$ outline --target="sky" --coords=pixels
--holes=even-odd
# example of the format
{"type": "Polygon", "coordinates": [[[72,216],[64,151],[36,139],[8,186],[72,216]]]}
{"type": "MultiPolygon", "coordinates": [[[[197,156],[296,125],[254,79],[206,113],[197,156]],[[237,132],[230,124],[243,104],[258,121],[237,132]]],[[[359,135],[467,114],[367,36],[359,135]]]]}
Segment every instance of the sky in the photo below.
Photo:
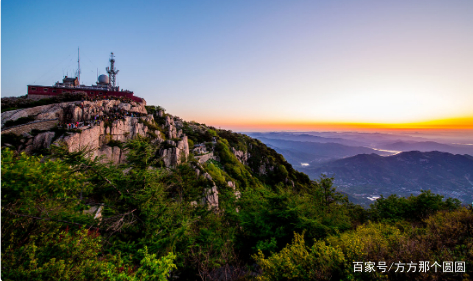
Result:
{"type": "Polygon", "coordinates": [[[52,85],[65,75],[74,76],[77,66],[77,48],[81,50],[81,84],[94,85],[98,74],[104,74],[111,51],[116,55],[117,83],[122,88],[134,91],[135,95],[146,99],[148,105],[160,105],[170,113],[186,120],[238,131],[297,130],[458,129],[473,129],[473,0],[365,1],[318,1],[314,0],[220,1],[27,1],[2,0],[1,6],[1,97],[26,95],[27,85],[52,85]]]}

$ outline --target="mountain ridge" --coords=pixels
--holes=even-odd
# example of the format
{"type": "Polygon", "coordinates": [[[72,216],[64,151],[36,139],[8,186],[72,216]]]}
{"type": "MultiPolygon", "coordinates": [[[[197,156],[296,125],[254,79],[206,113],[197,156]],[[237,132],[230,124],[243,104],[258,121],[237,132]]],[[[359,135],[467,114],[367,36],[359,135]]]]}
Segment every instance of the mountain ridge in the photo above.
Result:
{"type": "MultiPolygon", "coordinates": [[[[307,255],[311,260],[303,266],[303,275],[293,275],[295,280],[316,269],[310,280],[322,275],[337,279],[360,279],[345,269],[352,266],[352,251],[367,248],[352,241],[365,241],[367,232],[376,235],[366,246],[372,249],[372,241],[395,243],[387,252],[424,241],[432,241],[432,233],[419,227],[428,215],[445,218],[445,213],[463,223],[470,210],[460,209],[460,201],[427,192],[412,197],[399,199],[394,195],[378,201],[368,210],[349,202],[343,193],[336,191],[332,179],[324,177],[313,181],[305,174],[296,170],[282,156],[259,140],[234,132],[183,120],[167,113],[162,107],[146,106],[142,113],[126,110],[130,104],[109,100],[86,103],[75,101],[62,106],[54,105],[48,110],[10,120],[6,127],[16,129],[12,125],[57,114],[59,124],[47,124],[28,133],[2,134],[2,243],[2,279],[29,280],[54,278],[67,281],[73,275],[81,280],[104,280],[117,279],[140,280],[161,275],[163,280],[250,280],[261,277],[271,279],[271,268],[278,256],[290,254],[300,259],[300,248],[310,254],[315,248],[319,260],[332,265],[321,269],[313,254],[307,255]],[[419,229],[411,232],[423,236],[408,238],[402,231],[411,222],[419,229]],[[384,232],[386,228],[395,236],[386,241],[384,232]],[[304,245],[305,241],[314,241],[313,246],[304,245]]],[[[426,244],[415,253],[422,254],[426,260],[433,260],[440,252],[428,252],[431,244],[426,244]]],[[[453,252],[459,246],[467,250],[469,243],[459,240],[446,250],[453,252]]],[[[354,157],[378,160],[383,158],[370,153],[354,157]]],[[[390,258],[394,261],[410,258],[402,253],[390,258]]],[[[367,251],[369,261],[381,256],[367,251]]],[[[284,265],[284,270],[298,267],[284,265]]]]}
{"type": "Polygon", "coordinates": [[[314,178],[322,174],[335,177],[334,181],[341,191],[353,194],[358,194],[357,197],[366,197],[392,194],[393,193],[405,196],[412,194],[419,194],[421,190],[428,190],[446,196],[460,198],[465,204],[473,201],[473,185],[471,179],[473,175],[473,158],[469,155],[452,154],[447,152],[434,151],[430,152],[411,151],[389,156],[380,156],[376,154],[362,154],[342,159],[331,161],[318,167],[300,169],[314,178]]]}

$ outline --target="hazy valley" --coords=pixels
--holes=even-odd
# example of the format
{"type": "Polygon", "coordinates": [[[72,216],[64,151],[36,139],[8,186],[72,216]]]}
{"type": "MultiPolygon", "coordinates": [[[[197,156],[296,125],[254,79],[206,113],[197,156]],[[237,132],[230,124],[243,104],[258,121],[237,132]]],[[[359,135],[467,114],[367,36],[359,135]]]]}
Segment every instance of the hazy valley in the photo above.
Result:
{"type": "Polygon", "coordinates": [[[465,204],[470,204],[473,200],[473,146],[468,144],[467,138],[448,138],[444,136],[422,135],[418,133],[414,135],[402,134],[370,133],[362,133],[350,132],[345,133],[325,132],[272,132],[268,133],[246,133],[251,136],[257,138],[284,156],[296,169],[307,174],[313,179],[317,179],[323,174],[332,177],[339,191],[347,194],[352,201],[366,206],[381,195],[386,197],[393,193],[403,196],[418,195],[423,190],[430,190],[435,193],[448,197],[458,198],[465,204]],[[456,141],[462,141],[463,143],[452,143],[456,141]]]}

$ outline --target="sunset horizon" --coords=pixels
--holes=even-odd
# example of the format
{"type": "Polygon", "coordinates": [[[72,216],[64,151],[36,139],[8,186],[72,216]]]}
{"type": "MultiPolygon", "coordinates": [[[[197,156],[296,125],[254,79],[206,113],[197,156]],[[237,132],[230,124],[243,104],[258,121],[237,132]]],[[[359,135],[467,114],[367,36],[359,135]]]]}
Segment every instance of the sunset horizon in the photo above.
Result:
{"type": "Polygon", "coordinates": [[[263,132],[268,131],[349,131],[373,132],[382,131],[384,132],[389,131],[395,132],[400,131],[457,131],[458,133],[473,134],[473,117],[465,117],[463,118],[453,118],[432,120],[416,122],[398,123],[385,123],[339,122],[299,122],[295,121],[291,122],[259,122],[255,120],[252,122],[240,122],[236,121],[222,122],[218,123],[211,120],[206,121],[192,120],[196,122],[219,128],[226,128],[241,132],[248,131],[259,131],[263,132]]]}

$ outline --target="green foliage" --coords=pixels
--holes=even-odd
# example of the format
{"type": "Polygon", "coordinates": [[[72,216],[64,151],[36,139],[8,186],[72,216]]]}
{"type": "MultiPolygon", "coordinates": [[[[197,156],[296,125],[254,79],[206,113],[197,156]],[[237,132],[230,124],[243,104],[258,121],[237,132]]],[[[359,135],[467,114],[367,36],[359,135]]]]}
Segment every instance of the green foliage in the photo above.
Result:
{"type": "Polygon", "coordinates": [[[283,178],[287,178],[289,174],[285,166],[281,164],[278,167],[278,171],[279,175],[283,178]]]}
{"type": "Polygon", "coordinates": [[[215,130],[209,129],[208,128],[207,132],[210,136],[215,137],[217,136],[217,134],[215,130]]]}
{"type": "Polygon", "coordinates": [[[148,127],[149,130],[163,130],[154,122],[149,122],[143,119],[140,119],[139,122],[144,124],[144,125],[148,127]]]}
{"type": "Polygon", "coordinates": [[[205,165],[206,170],[211,176],[214,181],[218,186],[222,186],[226,185],[225,176],[221,174],[223,172],[220,168],[216,166],[211,162],[209,162],[209,163],[205,165]]]}
{"type": "Polygon", "coordinates": [[[156,164],[158,160],[157,153],[157,147],[151,144],[149,139],[141,137],[133,139],[126,143],[125,147],[128,151],[127,158],[131,165],[143,169],[156,164]]]}
{"type": "Polygon", "coordinates": [[[436,213],[423,221],[426,223],[426,231],[424,235],[415,232],[411,237],[412,240],[425,240],[429,249],[438,253],[445,260],[466,261],[466,266],[470,275],[473,274],[473,212],[465,208],[461,208],[455,211],[447,212],[445,211],[436,213]]]}
{"type": "Polygon", "coordinates": [[[200,124],[195,122],[184,122],[183,125],[184,125],[182,129],[184,134],[188,136],[188,139],[193,141],[194,144],[199,143],[203,143],[211,141],[213,136],[209,133],[208,128],[203,125],[200,124]]]}
{"type": "Polygon", "coordinates": [[[218,130],[218,135],[220,138],[225,140],[227,145],[241,151],[248,151],[246,143],[250,138],[246,136],[246,135],[233,133],[232,131],[222,130],[218,130]]]}
{"type": "Polygon", "coordinates": [[[1,134],[1,145],[2,147],[6,145],[7,144],[11,145],[15,147],[19,146],[19,143],[20,145],[23,138],[24,140],[24,137],[11,133],[1,134]]]}
{"type": "Polygon", "coordinates": [[[118,147],[122,148],[123,144],[123,143],[117,140],[110,140],[107,144],[108,146],[113,147],[118,147]]]}
{"type": "Polygon", "coordinates": [[[294,238],[293,243],[289,244],[278,253],[275,253],[266,259],[263,253],[260,251],[254,257],[263,270],[263,274],[256,279],[258,280],[339,280],[344,269],[345,257],[339,247],[333,247],[327,244],[323,241],[317,241],[310,247],[306,246],[304,239],[304,235],[294,234],[294,238]]]}
{"type": "Polygon", "coordinates": [[[415,226],[405,222],[399,222],[394,225],[387,223],[369,223],[358,226],[356,229],[329,236],[324,240],[315,240],[313,245],[310,249],[306,246],[302,236],[296,233],[293,242],[277,253],[272,253],[267,259],[261,250],[254,257],[263,270],[263,274],[257,278],[261,280],[286,280],[290,279],[305,280],[323,280],[327,279],[344,280],[445,280],[456,280],[469,279],[473,271],[469,266],[473,260],[473,214],[469,209],[463,208],[453,211],[446,211],[438,212],[424,220],[425,227],[415,226]],[[430,271],[422,272],[415,271],[399,273],[394,270],[384,273],[377,270],[373,272],[353,272],[353,262],[365,262],[368,261],[384,261],[388,265],[402,261],[438,261],[441,265],[443,261],[466,261],[466,273],[447,273],[430,271]]]}
{"type": "Polygon", "coordinates": [[[172,253],[157,259],[155,254],[148,254],[147,248],[137,251],[144,256],[137,271],[133,270],[133,264],[124,264],[120,254],[101,256],[101,239],[98,232],[84,229],[78,230],[72,233],[68,228],[64,231],[57,229],[50,232],[31,237],[29,243],[16,249],[10,244],[3,254],[2,271],[2,279],[7,280],[128,280],[167,280],[170,271],[177,268],[173,262],[177,256],[172,253]]]}
{"type": "Polygon", "coordinates": [[[41,161],[41,157],[29,156],[24,153],[16,156],[14,152],[7,148],[2,150],[2,206],[8,206],[15,203],[15,208],[21,207],[17,200],[20,199],[23,204],[22,210],[28,210],[33,202],[39,200],[45,200],[49,198],[61,200],[65,200],[74,199],[79,192],[88,190],[83,177],[80,173],[74,173],[74,171],[62,163],[55,161],[41,161]]]}
{"type": "Polygon", "coordinates": [[[111,128],[113,123],[113,120],[109,119],[107,119],[103,121],[103,124],[105,128],[111,128]]]}
{"type": "Polygon", "coordinates": [[[411,196],[407,198],[397,196],[393,194],[386,198],[382,196],[371,205],[371,216],[373,220],[380,221],[397,221],[401,220],[420,221],[430,215],[442,210],[455,210],[459,208],[461,204],[458,199],[449,198],[444,201],[443,196],[431,193],[431,190],[426,191],[422,190],[421,194],[417,196],[411,196]]]}
{"type": "Polygon", "coordinates": [[[220,157],[220,162],[223,166],[225,170],[232,178],[236,179],[240,183],[240,187],[245,188],[256,187],[261,185],[257,178],[253,177],[250,170],[246,166],[239,162],[235,155],[230,151],[229,144],[224,138],[223,140],[218,140],[215,148],[216,154],[220,157]]]}
{"type": "Polygon", "coordinates": [[[176,259],[176,255],[170,252],[167,256],[163,256],[160,260],[156,258],[156,254],[148,254],[148,250],[146,245],[143,250],[137,251],[144,256],[140,263],[141,267],[137,271],[134,280],[155,280],[164,281],[168,280],[169,272],[173,269],[177,269],[176,265],[172,262],[176,259]]]}
{"type": "Polygon", "coordinates": [[[190,139],[188,137],[188,145],[190,150],[192,150],[194,147],[194,142],[190,139]]]}
{"type": "Polygon", "coordinates": [[[152,106],[145,106],[145,108],[148,114],[150,114],[155,115],[159,110],[159,108],[158,110],[159,106],[155,106],[151,105],[152,106]]]}
{"type": "Polygon", "coordinates": [[[234,247],[235,233],[237,229],[229,224],[226,218],[216,214],[210,213],[201,219],[199,227],[194,226],[192,232],[192,243],[190,247],[190,253],[194,266],[197,267],[199,274],[204,280],[209,278],[213,270],[218,269],[230,264],[237,265],[238,261],[238,258],[235,253],[234,247]]]}
{"type": "Polygon", "coordinates": [[[154,116],[156,117],[158,116],[156,116],[159,111],[163,111],[164,112],[167,110],[160,106],[148,105],[150,106],[145,106],[146,109],[148,114],[156,115],[154,116]]]}
{"type": "Polygon", "coordinates": [[[215,167],[218,167],[222,172],[224,169],[223,165],[219,162],[213,159],[208,159],[206,163],[208,164],[212,163],[215,167]]]}
{"type": "MultiPolygon", "coordinates": [[[[119,229],[129,234],[142,232],[143,228],[139,226],[133,227],[133,212],[138,211],[144,223],[150,222],[145,214],[149,213],[153,217],[157,214],[156,209],[149,206],[166,200],[162,184],[156,181],[159,175],[148,169],[140,169],[124,175],[121,171],[113,167],[108,167],[85,158],[81,152],[65,156],[65,161],[44,161],[37,157],[22,154],[18,156],[8,149],[3,149],[2,154],[2,226],[2,241],[9,241],[2,248],[2,257],[7,257],[12,263],[19,262],[15,267],[18,271],[11,272],[3,268],[2,273],[21,276],[20,280],[41,279],[49,274],[55,278],[51,271],[56,271],[58,279],[63,280],[83,272],[85,280],[102,276],[109,265],[98,266],[97,259],[102,250],[101,240],[90,240],[88,244],[84,242],[84,234],[65,235],[69,240],[54,240],[66,234],[58,233],[64,224],[75,227],[82,225],[95,225],[103,227],[108,236],[119,229]],[[92,217],[81,213],[86,207],[81,198],[88,195],[107,204],[102,214],[106,217],[101,221],[93,221],[92,217]],[[89,255],[81,256],[83,263],[73,255],[68,260],[68,256],[75,251],[83,254],[82,245],[91,251],[89,255]],[[21,264],[27,264],[31,272],[25,267],[17,267],[21,264]],[[34,254],[24,254],[31,250],[34,254]],[[60,246],[61,241],[68,245],[60,246]],[[160,198],[157,202],[151,198],[160,198]]],[[[137,167],[141,167],[150,162],[151,154],[146,145],[138,141],[129,145],[135,149],[131,155],[137,167]]],[[[148,276],[152,279],[168,270],[157,272],[161,265],[169,265],[170,262],[149,264],[154,258],[147,257],[149,270],[142,269],[143,276],[148,276]]],[[[120,242],[107,251],[120,254],[120,242]]],[[[147,254],[138,252],[136,248],[128,253],[138,257],[147,254]]],[[[153,232],[163,224],[151,223],[153,232]]],[[[177,213],[172,207],[166,217],[177,213]]],[[[112,236],[109,241],[119,242],[112,236]]],[[[1,266],[8,266],[9,262],[3,262],[1,266]]]]}
{"type": "Polygon", "coordinates": [[[166,122],[166,115],[162,116],[164,117],[155,117],[155,122],[160,126],[165,126],[166,122]]]}
{"type": "MultiPolygon", "coordinates": [[[[390,247],[394,243],[398,242],[401,237],[401,232],[397,227],[386,224],[378,223],[370,223],[363,225],[361,225],[354,231],[345,232],[339,236],[332,236],[326,239],[330,245],[341,247],[349,263],[356,261],[366,260],[369,258],[377,258],[381,261],[389,255],[390,247]]],[[[347,266],[351,266],[348,263],[347,266]]]]}
{"type": "Polygon", "coordinates": [[[335,201],[331,204],[327,206],[323,204],[324,198],[318,182],[314,182],[307,192],[301,193],[279,186],[274,190],[266,188],[260,188],[243,192],[242,197],[237,204],[240,208],[239,217],[244,230],[245,235],[242,239],[243,243],[246,247],[248,253],[253,253],[257,250],[263,250],[267,249],[266,254],[273,250],[279,250],[285,245],[291,241],[293,232],[300,232],[305,231],[307,236],[311,239],[316,238],[320,239],[347,229],[351,226],[347,211],[341,201],[335,201]],[[277,243],[277,247],[274,247],[274,239],[277,243]],[[273,245],[270,249],[268,245],[273,245]]]}
{"type": "Polygon", "coordinates": [[[53,229],[49,232],[31,236],[29,242],[25,245],[15,248],[11,243],[2,255],[2,279],[7,280],[86,280],[101,278],[106,269],[105,264],[98,260],[98,253],[100,250],[100,238],[96,238],[95,233],[91,233],[85,229],[70,233],[67,228],[64,232],[58,229],[53,229]]]}

